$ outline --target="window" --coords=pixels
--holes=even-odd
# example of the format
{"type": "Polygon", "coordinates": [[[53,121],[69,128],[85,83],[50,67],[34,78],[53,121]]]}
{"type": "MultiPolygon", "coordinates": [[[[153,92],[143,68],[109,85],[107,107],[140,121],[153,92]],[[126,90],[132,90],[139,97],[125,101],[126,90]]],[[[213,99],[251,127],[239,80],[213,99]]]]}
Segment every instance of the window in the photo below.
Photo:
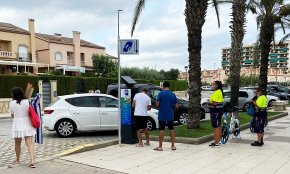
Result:
{"type": "Polygon", "coordinates": [[[248,93],[243,91],[239,91],[239,97],[248,98],[248,93]]]}
{"type": "Polygon", "coordinates": [[[85,61],[85,54],[83,53],[81,53],[80,57],[80,61],[83,62],[85,61]]]}
{"type": "Polygon", "coordinates": [[[59,51],[55,53],[55,60],[59,60],[58,61],[62,60],[62,56],[61,51],[60,53],[59,51]]]}
{"type": "Polygon", "coordinates": [[[73,60],[73,52],[67,52],[67,59],[69,60],[73,60]]]}
{"type": "Polygon", "coordinates": [[[87,96],[85,97],[78,97],[66,99],[67,102],[74,106],[79,107],[97,107],[98,103],[97,101],[97,97],[93,96],[87,96]]]}
{"type": "Polygon", "coordinates": [[[99,98],[99,107],[113,108],[117,108],[118,106],[118,100],[117,100],[113,98],[101,96],[99,98]]]}
{"type": "Polygon", "coordinates": [[[27,46],[23,45],[19,45],[18,47],[18,51],[19,59],[26,60],[28,59],[28,50],[27,46]]]}
{"type": "Polygon", "coordinates": [[[150,89],[150,93],[149,91],[151,97],[155,100],[157,100],[158,94],[162,91],[159,89],[150,89]]]}
{"type": "Polygon", "coordinates": [[[231,97],[230,92],[224,92],[224,98],[230,98],[231,97]]]}

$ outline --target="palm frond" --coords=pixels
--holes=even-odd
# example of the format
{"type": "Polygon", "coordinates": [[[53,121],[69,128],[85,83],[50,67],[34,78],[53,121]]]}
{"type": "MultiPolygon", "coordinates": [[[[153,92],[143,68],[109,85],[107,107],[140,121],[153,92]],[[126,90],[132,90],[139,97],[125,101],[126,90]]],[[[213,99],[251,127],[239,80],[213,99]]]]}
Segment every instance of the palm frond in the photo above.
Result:
{"type": "Polygon", "coordinates": [[[285,43],[283,42],[288,39],[289,37],[290,39],[290,33],[286,34],[280,41],[279,44],[285,43]]]}
{"type": "Polygon", "coordinates": [[[256,14],[256,6],[259,4],[255,1],[257,0],[249,0],[246,7],[248,13],[248,11],[250,11],[255,14],[256,14]]]}
{"type": "Polygon", "coordinates": [[[212,0],[212,3],[215,9],[218,22],[218,26],[220,29],[220,22],[219,13],[218,4],[218,0],[212,0]]]}
{"type": "Polygon", "coordinates": [[[132,37],[137,23],[142,12],[142,11],[145,7],[145,2],[148,0],[139,0],[137,3],[136,8],[135,6],[134,14],[132,22],[131,33],[131,37],[132,37]]]}

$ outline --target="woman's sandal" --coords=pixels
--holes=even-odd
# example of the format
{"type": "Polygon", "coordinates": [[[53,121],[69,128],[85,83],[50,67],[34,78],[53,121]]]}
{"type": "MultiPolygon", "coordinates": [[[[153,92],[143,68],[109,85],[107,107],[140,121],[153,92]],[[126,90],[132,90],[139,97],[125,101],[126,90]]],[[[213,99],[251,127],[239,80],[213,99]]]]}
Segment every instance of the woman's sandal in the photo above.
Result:
{"type": "Polygon", "coordinates": [[[140,143],[136,144],[136,147],[143,147],[143,144],[138,144],[140,143]]]}
{"type": "Polygon", "coordinates": [[[29,164],[28,168],[29,167],[32,168],[36,168],[36,167],[33,163],[29,164]]]}
{"type": "Polygon", "coordinates": [[[173,146],[172,145],[171,150],[175,151],[173,150],[176,150],[176,148],[177,147],[173,146]]]}
{"type": "Polygon", "coordinates": [[[20,164],[20,161],[14,160],[12,164],[14,165],[19,164],[20,164]]]}
{"type": "Polygon", "coordinates": [[[144,145],[149,146],[150,146],[150,143],[144,143],[144,145]]]}
{"type": "Polygon", "coordinates": [[[155,148],[152,150],[159,151],[163,151],[163,149],[159,147],[155,148]]]}

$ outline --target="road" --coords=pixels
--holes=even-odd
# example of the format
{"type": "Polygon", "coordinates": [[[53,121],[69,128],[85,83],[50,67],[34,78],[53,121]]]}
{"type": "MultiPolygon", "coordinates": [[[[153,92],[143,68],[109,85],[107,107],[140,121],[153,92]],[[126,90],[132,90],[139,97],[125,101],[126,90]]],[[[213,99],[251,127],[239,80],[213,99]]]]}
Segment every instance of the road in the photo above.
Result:
{"type": "MultiPolygon", "coordinates": [[[[102,141],[114,140],[117,139],[117,131],[99,132],[77,133],[74,137],[70,138],[59,138],[55,132],[51,132],[44,130],[43,137],[44,135],[44,144],[40,145],[35,143],[36,159],[37,161],[41,161],[51,159],[56,155],[81,145],[98,143],[102,141]]],[[[11,137],[10,130],[11,132],[12,119],[0,119],[0,167],[7,166],[11,165],[15,158],[14,147],[14,141],[11,137]]],[[[29,163],[28,151],[23,140],[22,144],[21,163],[29,163]]]]}

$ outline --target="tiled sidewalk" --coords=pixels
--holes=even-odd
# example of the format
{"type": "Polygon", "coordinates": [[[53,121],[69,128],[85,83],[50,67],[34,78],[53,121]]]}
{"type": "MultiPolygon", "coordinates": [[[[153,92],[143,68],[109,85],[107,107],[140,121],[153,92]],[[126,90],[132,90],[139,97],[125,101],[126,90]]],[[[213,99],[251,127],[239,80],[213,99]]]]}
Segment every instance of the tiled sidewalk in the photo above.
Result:
{"type": "Polygon", "coordinates": [[[237,173],[241,174],[245,173],[256,174],[270,174],[275,173],[284,174],[288,174],[290,170],[290,118],[289,116],[270,122],[268,127],[265,131],[265,145],[262,147],[251,147],[250,143],[256,140],[256,134],[252,134],[247,130],[241,132],[242,139],[232,139],[228,144],[212,148],[208,146],[209,143],[198,145],[176,144],[177,150],[175,151],[170,150],[170,143],[165,143],[163,152],[154,151],[153,148],[157,146],[157,142],[151,142],[151,146],[139,148],[134,145],[122,145],[121,147],[117,145],[84,153],[63,157],[62,159],[88,165],[112,170],[121,172],[134,174],[139,173],[156,173],[160,174],[165,173],[198,173],[202,174],[211,173],[217,173],[230,174],[237,173]]]}

